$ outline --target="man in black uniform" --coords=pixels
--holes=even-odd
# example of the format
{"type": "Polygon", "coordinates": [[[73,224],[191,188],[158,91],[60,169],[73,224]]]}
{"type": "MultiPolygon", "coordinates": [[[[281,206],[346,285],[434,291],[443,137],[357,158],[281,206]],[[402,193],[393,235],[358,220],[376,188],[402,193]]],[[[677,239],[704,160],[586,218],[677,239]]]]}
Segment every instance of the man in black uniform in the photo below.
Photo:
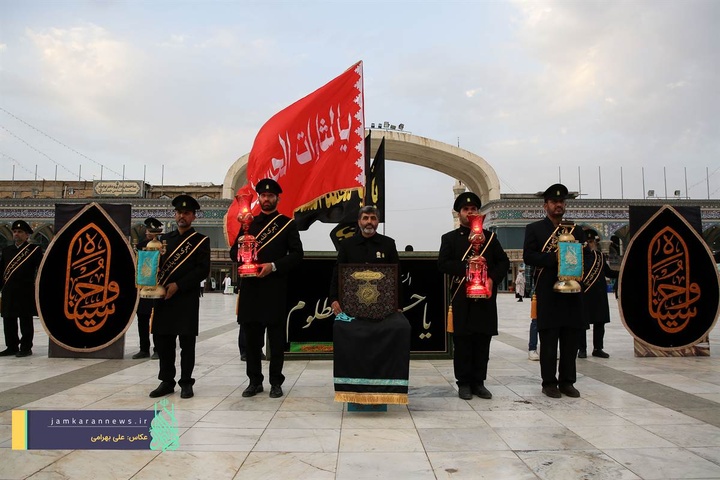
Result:
{"type": "MultiPolygon", "coordinates": [[[[256,237],[260,271],[256,277],[244,277],[239,280],[238,314],[237,319],[245,336],[246,346],[246,371],[250,385],[242,392],[242,397],[251,397],[263,391],[262,354],[265,332],[267,328],[270,357],[269,378],[271,387],[269,397],[278,398],[284,394],[281,387],[285,378],[282,372],[286,339],[285,319],[287,314],[286,299],[288,272],[299,265],[304,255],[303,249],[297,226],[293,219],[279,213],[277,207],[282,190],[279,184],[271,179],[262,179],[255,186],[262,213],[254,218],[247,233],[256,237]]],[[[231,258],[237,260],[238,242],[242,243],[242,229],[230,250],[231,258]]]]}
{"type": "Polygon", "coordinates": [[[5,340],[7,348],[0,352],[0,356],[12,356],[23,357],[32,355],[33,338],[34,334],[33,316],[37,315],[35,299],[35,276],[42,260],[42,252],[40,246],[28,243],[29,235],[34,232],[26,221],[18,220],[12,224],[13,243],[2,250],[0,288],[2,292],[1,311],[3,322],[5,340]],[[18,339],[18,320],[22,337],[18,339]]]}
{"type": "MultiPolygon", "coordinates": [[[[605,324],[610,322],[608,294],[605,278],[618,278],[618,271],[612,270],[606,261],[606,257],[598,248],[597,242],[600,236],[594,229],[585,229],[586,240],[585,257],[584,263],[585,273],[583,280],[583,312],[587,329],[591,324],[593,328],[593,347],[592,356],[603,358],[609,358],[609,354],[603,350],[603,345],[605,329],[605,324]]],[[[587,346],[586,331],[581,331],[578,358],[587,358],[587,346]]]]}
{"type": "MultiPolygon", "coordinates": [[[[139,301],[136,313],[137,319],[140,348],[138,352],[132,356],[132,359],[140,359],[150,357],[150,319],[152,312],[153,304],[153,300],[141,297],[139,301]]],[[[157,219],[150,217],[144,221],[146,232],[146,238],[137,244],[137,251],[142,251],[153,238],[149,229],[160,230],[163,224],[157,219]]],[[[152,359],[158,359],[157,350],[153,349],[152,359]]]]}
{"type": "MultiPolygon", "coordinates": [[[[553,184],[543,194],[545,219],[526,225],[523,254],[524,263],[535,267],[535,291],[537,302],[537,326],[541,344],[540,353],[540,362],[542,382],[542,393],[553,398],[561,398],[561,393],[571,397],[580,397],[579,391],[573,386],[576,380],[576,358],[578,351],[579,337],[585,326],[582,316],[582,293],[558,293],[553,290],[553,286],[558,279],[557,241],[560,232],[559,225],[565,213],[565,201],[568,196],[568,189],[563,184],[553,184]],[[558,343],[560,347],[560,361],[557,365],[557,355],[558,343]]],[[[581,227],[576,226],[570,232],[579,243],[585,242],[581,227]]]]}
{"type": "Polygon", "coordinates": [[[167,292],[165,298],[155,301],[151,324],[154,344],[159,357],[159,373],[160,385],[150,393],[150,397],[158,397],[174,392],[175,374],[176,341],[178,337],[181,350],[181,373],[179,383],[181,390],[181,398],[189,398],[194,395],[193,388],[195,381],[192,377],[195,361],[195,346],[199,328],[199,297],[197,291],[198,283],[208,276],[210,269],[210,245],[207,237],[195,231],[192,224],[201,205],[190,195],[179,195],[173,199],[172,204],[175,208],[175,219],[178,229],[168,233],[163,238],[167,243],[166,252],[161,258],[158,274],[158,284],[164,286],[167,292]]]}
{"type": "Polygon", "coordinates": [[[469,215],[478,213],[481,203],[480,197],[471,192],[464,192],[457,197],[453,208],[459,215],[460,227],[443,235],[438,256],[438,265],[441,272],[451,276],[451,300],[454,328],[453,338],[454,350],[454,370],[458,387],[458,394],[461,399],[470,400],[474,394],[481,398],[489,399],[493,396],[484,385],[489,358],[491,338],[498,334],[498,318],[496,298],[498,284],[508,274],[509,260],[495,234],[487,230],[482,230],[486,241],[480,246],[478,254],[485,258],[487,266],[487,278],[492,294],[488,299],[467,299],[466,294],[466,286],[465,279],[468,260],[473,254],[468,236],[470,232],[470,224],[469,215]]]}

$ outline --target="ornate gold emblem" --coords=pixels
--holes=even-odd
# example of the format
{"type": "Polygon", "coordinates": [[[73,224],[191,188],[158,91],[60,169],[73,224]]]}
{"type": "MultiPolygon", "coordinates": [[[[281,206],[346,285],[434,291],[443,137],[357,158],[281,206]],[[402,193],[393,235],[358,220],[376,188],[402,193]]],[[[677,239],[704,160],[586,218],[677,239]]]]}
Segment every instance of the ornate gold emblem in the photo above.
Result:
{"type": "Polygon", "coordinates": [[[358,287],[357,293],[357,297],[361,304],[370,305],[377,303],[380,293],[375,285],[368,282],[363,284],[358,287]]]}
{"type": "Polygon", "coordinates": [[[700,299],[701,291],[699,284],[691,281],[690,269],[691,265],[689,251],[685,241],[676,231],[669,227],[666,227],[654,236],[648,247],[648,310],[651,316],[657,320],[662,330],[669,333],[677,333],[681,331],[688,325],[689,321],[697,315],[697,308],[690,306],[700,299]]]}

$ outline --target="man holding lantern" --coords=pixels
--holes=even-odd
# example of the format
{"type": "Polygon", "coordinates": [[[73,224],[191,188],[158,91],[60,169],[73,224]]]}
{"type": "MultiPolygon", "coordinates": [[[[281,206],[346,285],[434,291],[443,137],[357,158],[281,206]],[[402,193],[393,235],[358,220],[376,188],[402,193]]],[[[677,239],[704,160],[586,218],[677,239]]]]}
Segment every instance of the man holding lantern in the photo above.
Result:
{"type": "Polygon", "coordinates": [[[495,234],[482,228],[483,216],[478,215],[482,200],[474,193],[466,192],[457,196],[453,208],[458,213],[460,224],[458,228],[442,236],[438,260],[439,271],[450,276],[450,309],[448,313],[448,331],[452,332],[454,348],[453,362],[459,397],[465,400],[471,400],[473,395],[489,400],[493,396],[484,385],[487,374],[491,338],[498,334],[498,318],[496,298],[497,284],[507,275],[509,259],[495,234]]]}
{"type": "MultiPolygon", "coordinates": [[[[546,217],[539,221],[528,224],[525,231],[523,258],[525,264],[535,267],[535,297],[533,301],[537,316],[537,327],[541,343],[540,354],[540,363],[542,382],[542,392],[548,397],[559,398],[563,395],[576,398],[581,395],[574,386],[576,379],[576,358],[578,351],[580,334],[584,332],[585,324],[582,314],[582,300],[579,285],[577,290],[563,289],[562,271],[565,266],[560,262],[559,247],[564,243],[581,243],[585,241],[582,229],[569,222],[562,222],[565,211],[565,202],[569,195],[568,189],[563,184],[553,184],[543,194],[546,217]],[[559,365],[557,356],[558,344],[560,352],[559,365]]],[[[579,261],[582,268],[582,254],[575,261],[579,261]]]]}
{"type": "Polygon", "coordinates": [[[238,260],[238,248],[243,249],[243,236],[252,235],[256,243],[257,261],[257,275],[239,278],[237,320],[245,334],[246,346],[246,371],[250,385],[242,392],[242,397],[251,397],[263,391],[262,354],[265,332],[267,328],[270,358],[269,377],[271,387],[269,396],[276,399],[283,396],[282,385],[285,378],[282,372],[286,339],[285,321],[288,272],[300,264],[304,254],[299,232],[294,220],[278,212],[277,207],[282,189],[275,180],[267,178],[259,181],[255,186],[261,211],[250,223],[247,232],[241,230],[230,251],[231,259],[238,260]]]}

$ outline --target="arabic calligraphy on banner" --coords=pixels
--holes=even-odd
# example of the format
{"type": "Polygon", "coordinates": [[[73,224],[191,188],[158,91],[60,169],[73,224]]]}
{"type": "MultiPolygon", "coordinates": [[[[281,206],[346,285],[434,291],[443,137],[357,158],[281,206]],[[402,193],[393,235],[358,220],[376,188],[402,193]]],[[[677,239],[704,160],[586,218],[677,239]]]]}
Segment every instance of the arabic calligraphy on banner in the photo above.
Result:
{"type": "Polygon", "coordinates": [[[700,235],[701,227],[698,207],[685,207],[682,214],[674,208],[666,205],[661,207],[630,206],[630,220],[632,239],[624,256],[619,279],[619,304],[622,321],[636,340],[648,347],[669,351],[677,350],[696,345],[705,339],[717,320],[720,307],[720,280],[712,254],[700,235]]]}
{"type": "Polygon", "coordinates": [[[670,227],[666,227],[654,236],[648,248],[648,309],[651,316],[657,320],[660,328],[669,333],[676,333],[684,329],[690,320],[697,316],[697,307],[693,306],[701,297],[701,289],[698,283],[691,281],[690,274],[691,261],[687,245],[682,237],[670,227]]]}
{"type": "MultiPolygon", "coordinates": [[[[301,267],[291,272],[289,282],[296,287],[288,290],[287,303],[286,330],[290,353],[332,353],[333,325],[336,319],[328,300],[328,287],[336,258],[321,258],[305,257],[301,267]]],[[[402,293],[398,306],[410,323],[412,329],[411,342],[411,354],[446,354],[448,349],[447,338],[445,331],[444,278],[437,269],[437,257],[421,258],[404,258],[402,251],[400,267],[401,273],[402,293]]]]}
{"type": "Polygon", "coordinates": [[[73,238],[68,249],[68,266],[65,279],[65,315],[69,320],[73,320],[80,331],[88,333],[96,331],[104,325],[109,315],[115,312],[115,302],[119,295],[119,284],[115,281],[110,281],[110,277],[112,250],[108,237],[94,224],[90,224],[79,231],[73,238]]]}
{"type": "MultiPolygon", "coordinates": [[[[137,302],[137,290],[135,284],[135,260],[128,239],[103,207],[96,203],[85,205],[68,205],[60,204],[56,206],[56,223],[64,222],[48,248],[37,276],[36,302],[41,321],[51,340],[67,350],[92,352],[110,345],[122,336],[132,322],[137,302]]],[[[129,229],[130,205],[114,205],[113,213],[123,225],[129,229]]]]}

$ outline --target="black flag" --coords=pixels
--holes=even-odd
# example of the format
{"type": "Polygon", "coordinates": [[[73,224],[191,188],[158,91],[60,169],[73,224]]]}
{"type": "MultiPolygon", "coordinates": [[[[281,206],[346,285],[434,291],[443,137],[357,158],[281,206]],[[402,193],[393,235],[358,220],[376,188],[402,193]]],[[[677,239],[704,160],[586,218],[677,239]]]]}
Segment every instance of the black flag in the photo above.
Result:
{"type": "MultiPolygon", "coordinates": [[[[374,157],[372,164],[366,174],[366,187],[365,192],[364,205],[370,205],[374,206],[378,209],[381,221],[385,221],[385,148],[384,143],[385,139],[384,136],[374,157]]],[[[366,158],[366,166],[369,162],[366,158]]]]}

